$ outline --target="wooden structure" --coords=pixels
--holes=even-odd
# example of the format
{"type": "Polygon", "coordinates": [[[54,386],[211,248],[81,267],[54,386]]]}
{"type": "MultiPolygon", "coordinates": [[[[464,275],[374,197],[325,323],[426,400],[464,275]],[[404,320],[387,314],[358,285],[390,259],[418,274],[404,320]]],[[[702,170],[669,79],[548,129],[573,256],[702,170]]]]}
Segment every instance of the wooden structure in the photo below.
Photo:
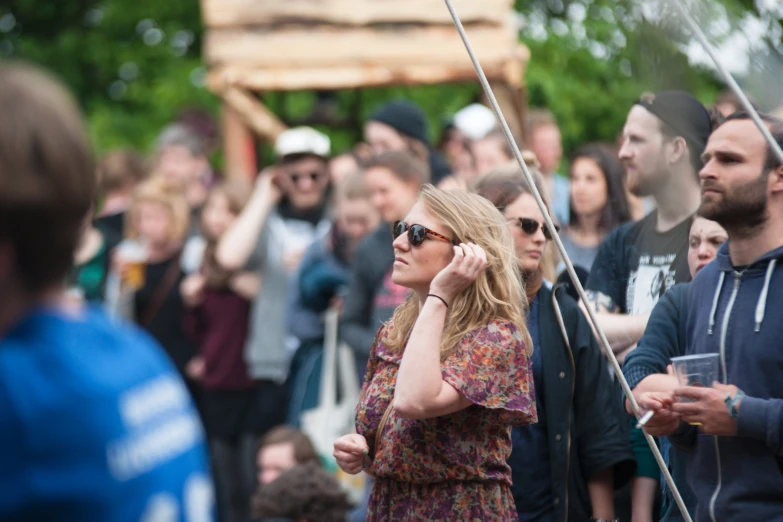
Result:
{"type": "MultiPolygon", "coordinates": [[[[203,54],[209,68],[207,86],[224,100],[225,134],[228,172],[233,175],[245,161],[237,156],[236,140],[250,129],[263,139],[272,140],[286,127],[261,102],[256,93],[271,91],[291,91],[311,89],[333,90],[405,84],[430,84],[478,80],[443,0],[201,0],[202,16],[206,27],[203,54]]],[[[525,105],[523,85],[524,67],[529,57],[528,50],[519,43],[513,21],[513,0],[454,0],[454,5],[463,22],[480,61],[499,98],[512,127],[522,136],[521,120],[525,105]]]]}

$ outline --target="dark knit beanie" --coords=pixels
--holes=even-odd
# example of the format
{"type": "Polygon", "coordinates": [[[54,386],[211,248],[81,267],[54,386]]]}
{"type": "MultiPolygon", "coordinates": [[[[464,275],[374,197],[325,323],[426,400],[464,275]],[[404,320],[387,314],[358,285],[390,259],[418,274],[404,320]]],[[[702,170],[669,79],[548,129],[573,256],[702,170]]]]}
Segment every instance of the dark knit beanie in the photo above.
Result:
{"type": "Polygon", "coordinates": [[[708,112],[702,103],[687,92],[675,90],[670,90],[644,96],[634,104],[642,106],[672,128],[678,136],[682,136],[698,155],[702,154],[712,130],[712,121],[708,112]]]}
{"type": "Polygon", "coordinates": [[[415,139],[429,145],[428,129],[426,116],[419,106],[411,102],[404,100],[394,100],[380,107],[373,112],[368,121],[376,121],[388,125],[401,134],[415,139]]]}

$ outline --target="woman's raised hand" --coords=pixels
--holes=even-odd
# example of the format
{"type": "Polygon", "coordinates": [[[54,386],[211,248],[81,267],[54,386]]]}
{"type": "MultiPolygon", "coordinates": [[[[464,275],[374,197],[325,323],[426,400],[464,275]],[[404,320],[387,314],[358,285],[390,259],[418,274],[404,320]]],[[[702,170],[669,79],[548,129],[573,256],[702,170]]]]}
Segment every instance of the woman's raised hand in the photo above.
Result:
{"type": "Polygon", "coordinates": [[[363,468],[362,464],[369,451],[369,447],[364,436],[357,434],[349,434],[341,437],[335,441],[333,454],[339,467],[345,472],[352,475],[358,474],[363,468]]]}
{"type": "Polygon", "coordinates": [[[472,243],[462,243],[454,248],[454,257],[450,263],[436,275],[430,284],[430,292],[439,296],[449,303],[461,292],[474,282],[483,271],[487,268],[488,264],[485,252],[480,246],[472,243]]]}

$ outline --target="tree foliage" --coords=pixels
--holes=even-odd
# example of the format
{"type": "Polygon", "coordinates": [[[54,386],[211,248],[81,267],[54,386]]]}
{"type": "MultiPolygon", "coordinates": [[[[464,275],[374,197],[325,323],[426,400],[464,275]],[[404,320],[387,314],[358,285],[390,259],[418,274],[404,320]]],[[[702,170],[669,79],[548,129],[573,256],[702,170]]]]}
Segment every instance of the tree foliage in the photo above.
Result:
{"type": "MultiPolygon", "coordinates": [[[[219,101],[202,86],[204,68],[200,58],[202,28],[196,0],[165,2],[149,0],[83,0],[43,2],[32,0],[8,0],[0,6],[0,58],[20,57],[43,65],[64,79],[86,111],[96,146],[101,150],[122,145],[148,148],[161,128],[186,107],[202,107],[217,116],[219,101]]],[[[710,72],[691,66],[682,51],[684,31],[650,19],[650,3],[630,0],[517,0],[517,9],[522,16],[521,37],[533,54],[526,76],[530,105],[550,107],[560,121],[567,150],[584,141],[614,139],[623,122],[627,108],[642,91],[673,87],[688,89],[708,103],[721,86],[710,72]]],[[[479,97],[478,83],[470,84],[337,92],[336,111],[349,122],[346,128],[328,129],[338,150],[345,149],[358,138],[358,124],[377,104],[401,95],[419,103],[430,117],[435,138],[443,115],[454,112],[479,97]]],[[[269,93],[264,98],[273,111],[291,122],[308,114],[316,104],[315,92],[269,93]]],[[[780,46],[779,26],[783,10],[758,10],[755,0],[728,0],[734,19],[750,11],[760,15],[773,44],[780,46]]]]}

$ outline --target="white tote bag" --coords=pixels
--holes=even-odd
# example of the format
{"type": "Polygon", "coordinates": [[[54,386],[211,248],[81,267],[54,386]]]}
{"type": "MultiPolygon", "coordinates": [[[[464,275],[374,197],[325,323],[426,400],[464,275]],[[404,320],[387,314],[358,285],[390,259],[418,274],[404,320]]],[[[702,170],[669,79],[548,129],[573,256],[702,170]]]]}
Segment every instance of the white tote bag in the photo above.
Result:
{"type": "Polygon", "coordinates": [[[333,462],[333,442],[341,436],[355,431],[355,411],[360,391],[352,350],[346,344],[338,342],[338,310],[330,307],[325,314],[325,333],[318,406],[302,413],[302,429],[312,440],[318,453],[329,462],[333,462]],[[338,402],[338,385],[341,399],[338,402]]]}
{"type": "Polygon", "coordinates": [[[309,436],[321,458],[325,460],[329,469],[336,470],[336,476],[354,504],[359,504],[365,491],[366,478],[363,474],[355,475],[347,475],[338,468],[333,457],[333,445],[335,440],[343,435],[355,432],[355,410],[360,394],[359,381],[356,371],[353,352],[347,345],[338,341],[338,325],[339,311],[335,308],[330,308],[325,314],[325,334],[318,407],[302,412],[301,422],[302,430],[309,436]],[[339,385],[340,395],[339,402],[337,395],[339,385]]]}

